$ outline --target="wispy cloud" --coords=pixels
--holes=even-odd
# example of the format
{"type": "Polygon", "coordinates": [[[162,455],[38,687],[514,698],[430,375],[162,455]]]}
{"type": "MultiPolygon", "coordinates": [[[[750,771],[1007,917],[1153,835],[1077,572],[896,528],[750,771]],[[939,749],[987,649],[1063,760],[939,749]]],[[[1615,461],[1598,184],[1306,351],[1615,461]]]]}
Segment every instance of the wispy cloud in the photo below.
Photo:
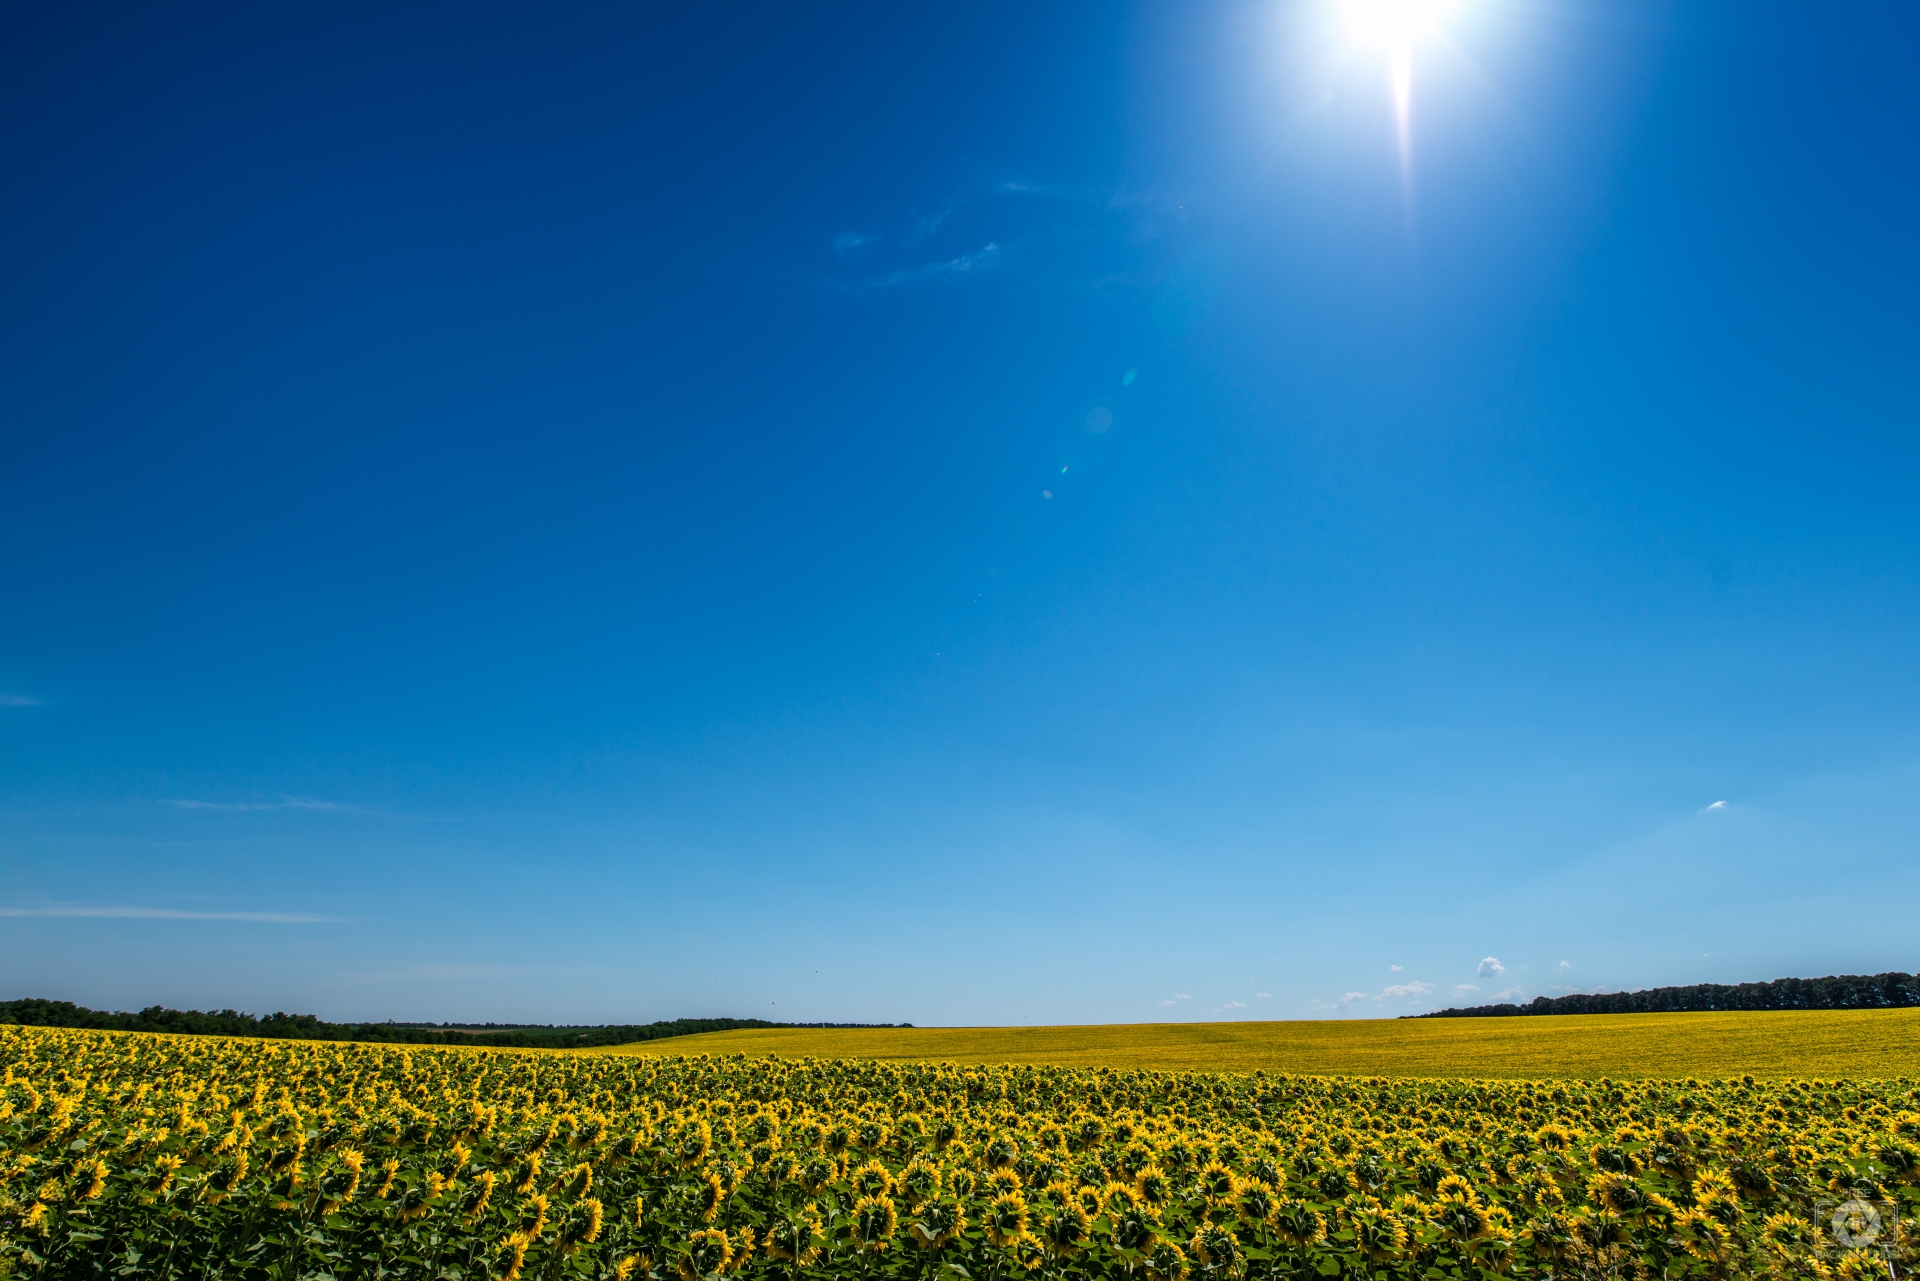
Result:
{"type": "Polygon", "coordinates": [[[43,700],[23,695],[0,693],[0,706],[13,707],[43,706],[43,700]]]}
{"type": "Polygon", "coordinates": [[[307,913],[202,911],[135,906],[90,906],[63,905],[32,908],[16,908],[0,907],[0,918],[85,918],[220,921],[290,924],[326,923],[339,919],[307,913]]]}
{"type": "Polygon", "coordinates": [[[1236,1000],[1227,1002],[1222,1006],[1217,1008],[1222,1011],[1229,1010],[1243,1009],[1248,1007],[1243,1003],[1236,1000]]]}
{"type": "Polygon", "coordinates": [[[1472,984],[1457,984],[1454,990],[1454,996],[1458,998],[1468,994],[1480,992],[1479,986],[1472,984]]]}
{"type": "Polygon", "coordinates": [[[1381,999],[1402,999],[1430,994],[1435,990],[1433,984],[1422,981],[1413,981],[1408,983],[1389,985],[1380,994],[1381,999]]]}
{"type": "Polygon", "coordinates": [[[287,796],[273,802],[221,802],[184,798],[165,798],[159,803],[177,809],[235,812],[294,811],[311,811],[337,813],[368,814],[375,813],[360,806],[317,799],[287,796]]]}
{"type": "Polygon", "coordinates": [[[1400,972],[1405,969],[1402,965],[1394,964],[1390,966],[1390,972],[1400,972]]]}
{"type": "Polygon", "coordinates": [[[1174,1005],[1179,1002],[1186,1001],[1193,999],[1190,994],[1182,993],[1177,993],[1172,997],[1159,1003],[1160,1007],[1169,1007],[1174,1005]]]}
{"type": "Polygon", "coordinates": [[[1495,957],[1489,956],[1482,959],[1478,964],[1477,977],[1497,977],[1506,973],[1506,967],[1495,957]]]}
{"type": "Polygon", "coordinates": [[[1271,999],[1271,994],[1266,992],[1259,992],[1255,994],[1257,999],[1271,999]]]}
{"type": "Polygon", "coordinates": [[[883,287],[919,284],[981,273],[998,266],[1005,260],[1007,249],[996,242],[989,242],[978,249],[948,259],[924,263],[914,267],[894,271],[875,283],[883,287]]]}
{"type": "Polygon", "coordinates": [[[1724,800],[1720,800],[1707,805],[1704,810],[1708,811],[1723,810],[1727,808],[1728,803],[1724,800]]]}
{"type": "Polygon", "coordinates": [[[1558,963],[1558,969],[1563,970],[1567,970],[1572,968],[1569,961],[1563,960],[1558,963]]]}
{"type": "Polygon", "coordinates": [[[832,241],[834,252],[842,256],[853,256],[880,242],[882,237],[874,233],[845,232],[835,236],[832,241]]]}

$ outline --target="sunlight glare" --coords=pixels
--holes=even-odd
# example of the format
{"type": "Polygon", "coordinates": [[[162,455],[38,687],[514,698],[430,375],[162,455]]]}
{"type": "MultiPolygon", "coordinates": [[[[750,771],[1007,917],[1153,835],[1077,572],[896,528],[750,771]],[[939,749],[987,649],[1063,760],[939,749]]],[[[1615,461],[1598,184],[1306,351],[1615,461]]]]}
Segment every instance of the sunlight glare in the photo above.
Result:
{"type": "Polygon", "coordinates": [[[1343,10],[1350,32],[1362,40],[1397,51],[1406,50],[1437,32],[1456,6],[1455,0],[1343,0],[1343,10]]]}

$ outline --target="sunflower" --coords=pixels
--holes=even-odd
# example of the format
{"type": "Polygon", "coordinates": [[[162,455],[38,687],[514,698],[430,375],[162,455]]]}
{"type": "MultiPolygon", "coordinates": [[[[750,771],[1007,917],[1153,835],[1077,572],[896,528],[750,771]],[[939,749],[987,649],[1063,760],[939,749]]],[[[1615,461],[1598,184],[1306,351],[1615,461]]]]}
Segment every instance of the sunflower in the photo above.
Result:
{"type": "Polygon", "coordinates": [[[915,1207],[937,1195],[941,1185],[941,1171],[938,1166],[922,1158],[915,1156],[902,1171],[898,1181],[899,1190],[910,1207],[915,1207]]]}
{"type": "Polygon", "coordinates": [[[1043,1218],[1037,1235],[1046,1251],[1057,1256],[1067,1257],[1078,1253],[1086,1244],[1091,1232],[1091,1219],[1082,1205],[1069,1199],[1043,1218]]]}
{"type": "Polygon", "coordinates": [[[510,1233],[498,1245],[499,1259],[495,1270],[501,1281],[518,1281],[531,1240],[518,1233],[510,1233]]]}
{"type": "Polygon", "coordinates": [[[1231,1169],[1224,1164],[1214,1161],[1202,1168],[1198,1177],[1198,1187],[1211,1205],[1223,1206],[1232,1202],[1239,1190],[1240,1181],[1231,1169]]]}
{"type": "Polygon", "coordinates": [[[993,1170],[986,1176],[984,1183],[987,1194],[991,1196],[1009,1192],[1018,1193],[1024,1190],[1022,1178],[1015,1169],[1002,1167],[993,1170]]]}
{"type": "Polygon", "coordinates": [[[558,1232],[558,1246],[563,1254],[573,1253],[582,1246],[598,1240],[603,1229],[603,1206],[599,1200],[589,1197],[583,1199],[572,1207],[558,1232]]]}
{"type": "Polygon", "coordinates": [[[851,1233],[856,1250],[886,1251],[898,1225],[897,1211],[891,1199],[884,1195],[862,1196],[853,1206],[851,1217],[851,1233]]]}
{"type": "Polygon", "coordinates": [[[1358,1207],[1345,1213],[1347,1227],[1354,1235],[1356,1248],[1375,1264],[1397,1258],[1405,1253],[1408,1245],[1408,1233],[1399,1216],[1384,1208],[1374,1205],[1358,1207]]]}
{"type": "Polygon", "coordinates": [[[698,1229],[689,1235],[687,1252],[681,1256],[676,1267],[681,1281],[697,1281],[701,1278],[713,1277],[727,1270],[735,1255],[732,1243],[724,1229],[698,1229]]]}
{"type": "Polygon", "coordinates": [[[1820,1230],[1805,1220],[1788,1212],[1781,1212],[1767,1217],[1763,1222],[1760,1235],[1763,1243],[1768,1250],[1780,1258],[1795,1259],[1805,1257],[1819,1247],[1821,1240],[1820,1230]]]}
{"type": "Polygon", "coordinates": [[[1487,1211],[1463,1194],[1455,1193],[1436,1200],[1428,1216],[1452,1242],[1464,1243],[1477,1239],[1486,1234],[1491,1225],[1487,1211]]]}
{"type": "Polygon", "coordinates": [[[539,1239],[546,1225],[549,1202],[547,1196],[536,1194],[525,1199],[516,1207],[514,1232],[530,1243],[539,1239]]]}
{"type": "Polygon", "coordinates": [[[1013,1245],[1026,1236],[1029,1226],[1028,1211],[1024,1197],[1016,1192],[1003,1192],[994,1196],[988,1206],[985,1217],[989,1238],[993,1245],[1004,1248],[1013,1245]]]}
{"type": "Polygon", "coordinates": [[[914,1239],[924,1247],[933,1248],[944,1247],[965,1231],[966,1221],[965,1214],[956,1202],[945,1200],[929,1200],[920,1206],[913,1232],[914,1239]]]}
{"type": "Polygon", "coordinates": [[[870,1160],[854,1170],[848,1178],[849,1185],[857,1196],[873,1198],[889,1196],[894,1189],[894,1180],[884,1164],[876,1160],[870,1160]]]}
{"type": "Polygon", "coordinates": [[[1299,1249],[1312,1248],[1326,1239],[1325,1219],[1305,1201],[1289,1198],[1280,1201],[1276,1206],[1272,1221],[1277,1235],[1285,1242],[1299,1249]]]}
{"type": "Polygon", "coordinates": [[[1671,1230],[1673,1242],[1694,1258],[1709,1262],[1716,1262],[1725,1256],[1731,1243],[1731,1235],[1723,1223],[1699,1209],[1685,1210],[1674,1219],[1671,1230]]]}
{"type": "Polygon", "coordinates": [[[1237,1235],[1223,1226],[1208,1225],[1202,1227],[1188,1244],[1188,1252],[1216,1272],[1224,1272],[1230,1275],[1237,1274],[1245,1262],[1237,1235]]]}
{"type": "Polygon", "coordinates": [[[839,1164],[833,1157],[823,1154],[815,1154],[804,1162],[800,1171],[800,1184],[807,1193],[814,1193],[836,1180],[839,1174],[839,1164]]]}
{"type": "Polygon", "coordinates": [[[593,1173],[591,1165],[582,1162],[565,1173],[557,1180],[557,1185],[564,1196],[570,1199],[577,1199],[585,1196],[591,1191],[593,1184],[593,1173]]]}
{"type": "Polygon", "coordinates": [[[1268,1183],[1258,1180],[1247,1180],[1240,1185],[1233,1202],[1235,1212],[1241,1223],[1251,1229],[1262,1229],[1272,1221],[1279,1202],[1275,1189],[1268,1183]]]}
{"type": "Polygon", "coordinates": [[[810,1214],[802,1214],[797,1216],[778,1218],[768,1227],[764,1250],[769,1257],[790,1261],[803,1268],[811,1266],[819,1257],[824,1237],[824,1230],[818,1219],[810,1214]]]}
{"type": "Polygon", "coordinates": [[[1148,1281],[1185,1281],[1190,1270],[1187,1256],[1180,1246],[1170,1241],[1161,1241],[1149,1256],[1147,1267],[1148,1281]]]}
{"type": "Polygon", "coordinates": [[[1652,1206],[1649,1194],[1632,1176],[1610,1172],[1597,1175],[1589,1182],[1588,1195],[1593,1202],[1623,1216],[1637,1216],[1646,1213],[1652,1206]]]}

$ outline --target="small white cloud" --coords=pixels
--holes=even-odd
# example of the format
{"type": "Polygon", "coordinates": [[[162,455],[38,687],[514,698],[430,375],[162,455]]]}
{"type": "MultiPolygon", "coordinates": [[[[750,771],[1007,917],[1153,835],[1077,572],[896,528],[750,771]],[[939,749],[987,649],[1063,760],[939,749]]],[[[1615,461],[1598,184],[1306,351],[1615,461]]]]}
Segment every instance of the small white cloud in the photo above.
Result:
{"type": "Polygon", "coordinates": [[[835,252],[844,255],[854,254],[880,240],[877,234],[848,232],[836,236],[832,242],[835,252]]]}
{"type": "Polygon", "coordinates": [[[1561,970],[1567,970],[1572,968],[1568,961],[1563,960],[1558,963],[1558,968],[1561,970]]]}
{"type": "Polygon", "coordinates": [[[1497,977],[1506,973],[1506,968],[1496,957],[1489,956],[1480,960],[1476,974],[1480,977],[1497,977]]]}
{"type": "Polygon", "coordinates": [[[1704,808],[1708,811],[1727,809],[1727,801],[1721,800],[1712,803],[1704,808]]]}
{"type": "Polygon", "coordinates": [[[42,700],[23,695],[7,694],[0,694],[0,706],[13,707],[27,707],[44,705],[42,700]]]}
{"type": "Polygon", "coordinates": [[[1168,999],[1170,1000],[1164,1000],[1158,1004],[1162,1007],[1170,1007],[1176,1004],[1175,1000],[1168,999]]]}
{"type": "Polygon", "coordinates": [[[1381,999],[1400,999],[1429,994],[1434,990],[1432,984],[1422,981],[1414,981],[1404,984],[1388,985],[1381,993],[1381,999]]]}
{"type": "Polygon", "coordinates": [[[1257,999],[1270,999],[1272,994],[1264,992],[1255,993],[1257,999]]]}
{"type": "Polygon", "coordinates": [[[1229,1001],[1220,1008],[1224,1010],[1239,1009],[1247,1008],[1245,1004],[1237,1001],[1229,1001]]]}
{"type": "Polygon", "coordinates": [[[1369,993],[1361,991],[1351,991],[1343,994],[1339,1001],[1340,1006],[1350,1006],[1356,1002],[1370,999],[1369,993]]]}
{"type": "Polygon", "coordinates": [[[1493,1000],[1502,1002],[1513,1001],[1517,998],[1524,997],[1528,994],[1527,990],[1516,986],[1507,988],[1495,994],[1493,1000]]]}
{"type": "Polygon", "coordinates": [[[1395,963],[1394,965],[1390,965],[1390,972],[1399,972],[1403,971],[1404,967],[1395,963]]]}
{"type": "Polygon", "coordinates": [[[1470,993],[1476,993],[1480,990],[1477,985],[1471,984],[1460,984],[1455,986],[1454,993],[1455,997],[1457,998],[1470,993]]]}
{"type": "Polygon", "coordinates": [[[1193,999],[1190,994],[1182,993],[1176,993],[1173,999],[1180,1001],[1189,1000],[1193,999]]]}

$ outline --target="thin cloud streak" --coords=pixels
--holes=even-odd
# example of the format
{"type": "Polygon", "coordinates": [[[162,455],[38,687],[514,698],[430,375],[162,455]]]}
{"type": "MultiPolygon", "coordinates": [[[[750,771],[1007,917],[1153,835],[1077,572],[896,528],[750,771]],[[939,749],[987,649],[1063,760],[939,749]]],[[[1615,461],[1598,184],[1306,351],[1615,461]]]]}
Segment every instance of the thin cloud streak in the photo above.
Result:
{"type": "Polygon", "coordinates": [[[198,911],[135,906],[56,906],[36,908],[0,908],[0,918],[46,918],[59,919],[82,918],[218,921],[288,924],[312,924],[333,922],[340,919],[307,913],[198,911]]]}
{"type": "Polygon", "coordinates": [[[378,813],[359,806],[310,798],[284,797],[277,802],[243,803],[215,802],[184,798],[165,798],[160,803],[177,809],[237,812],[257,812],[291,810],[371,815],[378,813]]]}
{"type": "Polygon", "coordinates": [[[44,705],[44,700],[22,695],[6,694],[0,694],[0,706],[15,707],[27,707],[44,705]]]}

